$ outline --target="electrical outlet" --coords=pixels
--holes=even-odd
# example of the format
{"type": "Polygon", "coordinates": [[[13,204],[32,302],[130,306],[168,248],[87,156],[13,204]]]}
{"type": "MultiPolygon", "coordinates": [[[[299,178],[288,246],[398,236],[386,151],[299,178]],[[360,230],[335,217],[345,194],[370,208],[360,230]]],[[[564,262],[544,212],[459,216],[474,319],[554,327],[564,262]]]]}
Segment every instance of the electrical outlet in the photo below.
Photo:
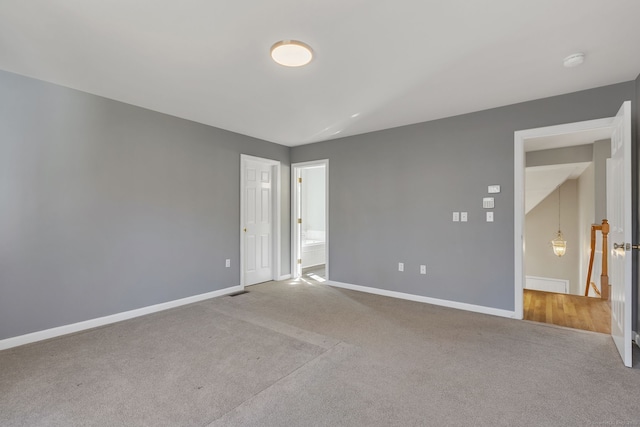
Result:
{"type": "Polygon", "coordinates": [[[420,265],[420,274],[425,275],[426,273],[426,265],[420,265]]]}
{"type": "Polygon", "coordinates": [[[452,218],[453,222],[459,222],[460,218],[460,213],[458,212],[453,212],[453,214],[452,218]]]}
{"type": "Polygon", "coordinates": [[[494,215],[492,211],[488,211],[490,212],[486,212],[486,222],[494,222],[494,215]]]}
{"type": "Polygon", "coordinates": [[[398,262],[398,271],[403,272],[404,270],[404,263],[400,262],[399,264],[398,262]]]}
{"type": "Polygon", "coordinates": [[[461,214],[460,218],[461,222],[467,222],[468,220],[468,213],[466,212],[461,212],[461,214]]]}
{"type": "Polygon", "coordinates": [[[228,268],[231,266],[231,261],[230,259],[226,259],[225,263],[225,267],[228,268]]]}

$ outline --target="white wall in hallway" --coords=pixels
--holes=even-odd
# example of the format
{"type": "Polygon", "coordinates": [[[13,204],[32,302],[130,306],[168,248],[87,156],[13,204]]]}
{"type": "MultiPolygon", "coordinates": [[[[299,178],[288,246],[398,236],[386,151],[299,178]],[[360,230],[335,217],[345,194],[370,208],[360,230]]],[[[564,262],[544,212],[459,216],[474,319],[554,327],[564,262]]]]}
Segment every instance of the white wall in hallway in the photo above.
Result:
{"type": "Polygon", "coordinates": [[[570,281],[570,293],[578,293],[580,276],[579,271],[580,247],[578,229],[578,179],[569,179],[560,187],[561,203],[561,229],[567,242],[567,251],[563,257],[557,257],[553,252],[550,241],[554,238],[558,228],[558,190],[553,192],[526,215],[525,222],[525,275],[531,276],[557,278],[570,281]]]}

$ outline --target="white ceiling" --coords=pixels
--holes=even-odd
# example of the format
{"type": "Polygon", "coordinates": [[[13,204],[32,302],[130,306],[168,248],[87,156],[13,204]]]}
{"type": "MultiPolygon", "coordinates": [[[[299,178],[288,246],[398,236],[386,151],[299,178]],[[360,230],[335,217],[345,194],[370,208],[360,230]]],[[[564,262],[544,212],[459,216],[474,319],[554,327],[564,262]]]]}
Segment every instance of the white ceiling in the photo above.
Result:
{"type": "Polygon", "coordinates": [[[392,0],[246,0],[242,1],[220,0],[1,0],[0,5],[0,69],[10,71],[262,139],[292,146],[415,123],[635,79],[640,71],[640,24],[640,0],[392,0]],[[317,55],[308,67],[292,69],[277,65],[269,59],[269,46],[282,39],[299,39],[311,45],[317,55]],[[565,70],[561,59],[577,50],[586,53],[585,65],[565,70]]]}
{"type": "Polygon", "coordinates": [[[525,215],[568,179],[577,179],[592,162],[582,162],[578,163],[551,165],[532,167],[525,168],[525,215]]]}

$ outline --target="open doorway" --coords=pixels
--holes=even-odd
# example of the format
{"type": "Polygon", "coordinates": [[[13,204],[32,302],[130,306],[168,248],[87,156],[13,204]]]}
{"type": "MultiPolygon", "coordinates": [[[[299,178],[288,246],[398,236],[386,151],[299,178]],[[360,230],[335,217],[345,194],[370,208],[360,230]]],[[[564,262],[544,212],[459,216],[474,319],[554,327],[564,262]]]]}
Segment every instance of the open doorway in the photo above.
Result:
{"type": "Polygon", "coordinates": [[[609,290],[611,332],[610,333],[625,366],[632,366],[632,324],[631,320],[632,298],[632,229],[631,225],[632,205],[631,102],[625,101],[615,117],[519,131],[514,132],[514,273],[514,317],[521,319],[524,317],[524,297],[526,260],[525,221],[525,183],[526,157],[525,146],[528,140],[540,139],[596,130],[608,131],[610,139],[611,158],[606,162],[606,214],[609,227],[608,244],[603,243],[603,262],[608,264],[608,281],[602,284],[603,291],[607,285],[609,290]]]}
{"type": "Polygon", "coordinates": [[[292,232],[293,278],[308,276],[319,282],[328,281],[328,159],[310,162],[292,164],[292,207],[293,213],[292,217],[293,227],[292,232]]]}
{"type": "MultiPolygon", "coordinates": [[[[610,334],[610,308],[608,298],[602,295],[604,281],[602,277],[603,257],[600,229],[596,226],[606,219],[606,163],[610,156],[611,130],[606,128],[528,139],[524,142],[525,158],[525,217],[524,238],[526,245],[524,260],[525,279],[524,288],[523,319],[610,334]]],[[[606,282],[604,292],[609,290],[606,282]]]]}

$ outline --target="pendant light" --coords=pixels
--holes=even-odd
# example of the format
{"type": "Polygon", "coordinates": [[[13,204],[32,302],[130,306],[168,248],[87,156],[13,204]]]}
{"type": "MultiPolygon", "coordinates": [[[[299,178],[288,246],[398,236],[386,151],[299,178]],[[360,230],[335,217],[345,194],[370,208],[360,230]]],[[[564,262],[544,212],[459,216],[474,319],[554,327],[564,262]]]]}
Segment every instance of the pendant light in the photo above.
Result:
{"type": "Polygon", "coordinates": [[[560,215],[561,211],[560,206],[561,201],[560,194],[560,185],[557,189],[558,195],[558,230],[555,237],[551,242],[554,254],[559,257],[562,257],[566,252],[566,241],[561,231],[560,222],[560,215]]]}

